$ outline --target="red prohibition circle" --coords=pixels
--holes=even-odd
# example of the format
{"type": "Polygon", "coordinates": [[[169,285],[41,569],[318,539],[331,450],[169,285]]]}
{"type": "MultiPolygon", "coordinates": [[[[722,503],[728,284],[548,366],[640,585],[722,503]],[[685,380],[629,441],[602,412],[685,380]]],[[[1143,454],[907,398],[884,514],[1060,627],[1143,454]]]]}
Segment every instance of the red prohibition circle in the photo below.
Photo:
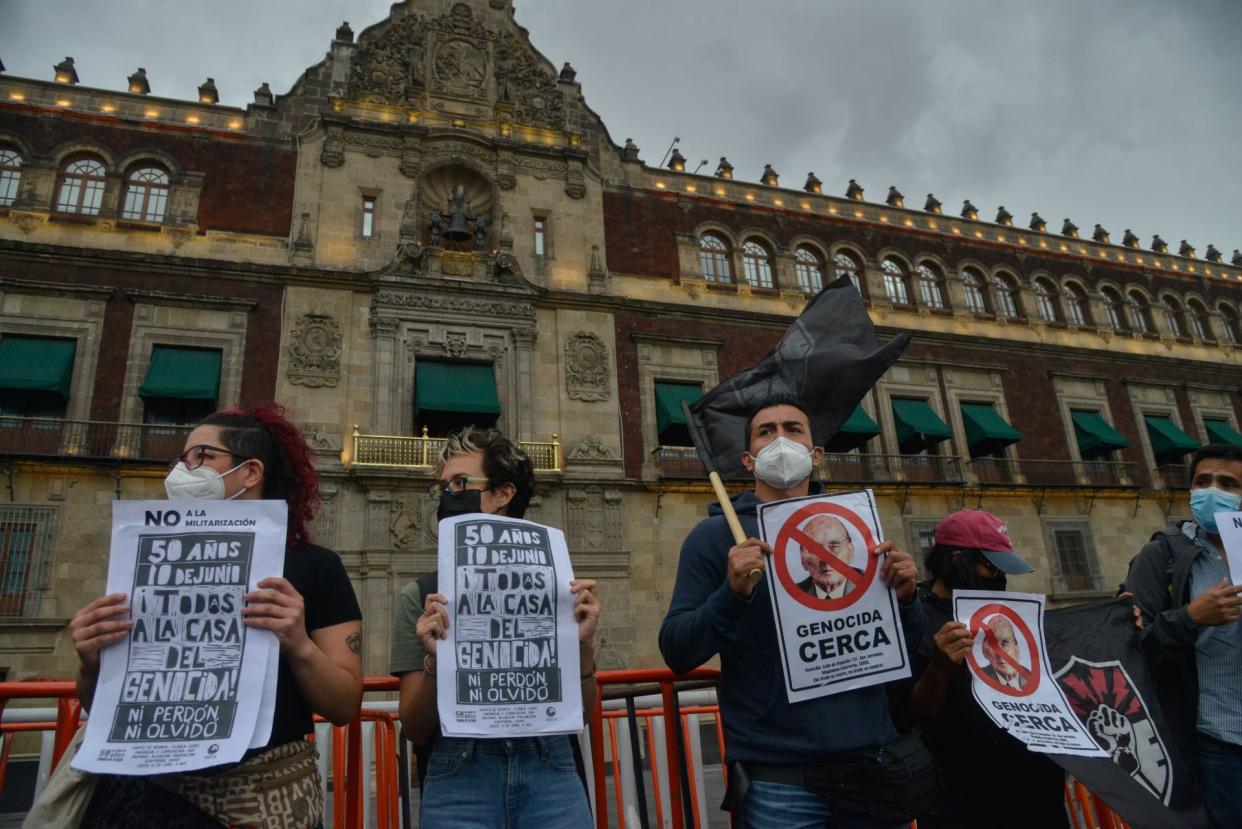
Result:
{"type": "Polygon", "coordinates": [[[780,582],[788,595],[799,603],[816,610],[829,611],[841,610],[853,604],[866,592],[876,575],[879,557],[871,553],[876,544],[869,527],[855,512],[833,503],[819,502],[806,505],[793,513],[783,524],[772,547],[775,568],[780,582]],[[790,544],[802,546],[793,536],[805,521],[820,514],[829,514],[849,523],[859,532],[866,548],[867,566],[861,578],[853,590],[837,599],[823,599],[806,593],[800,588],[789,571],[786,552],[790,544]]]}
{"type": "MultiPolygon", "coordinates": [[[[981,607],[971,617],[969,628],[972,638],[972,648],[967,654],[967,660],[973,673],[988,686],[1008,696],[1023,697],[1033,694],[1040,684],[1041,662],[1036,640],[1032,632],[1020,615],[1010,607],[999,603],[991,603],[981,607]],[[1025,640],[1032,663],[1025,688],[1016,689],[988,676],[975,658],[973,640],[980,630],[984,629],[984,618],[998,613],[1013,623],[1016,631],[1022,635],[1025,640]]],[[[1015,661],[1015,665],[1021,671],[1028,670],[1015,661]]],[[[1007,655],[1003,657],[1009,661],[1007,655]]]]}

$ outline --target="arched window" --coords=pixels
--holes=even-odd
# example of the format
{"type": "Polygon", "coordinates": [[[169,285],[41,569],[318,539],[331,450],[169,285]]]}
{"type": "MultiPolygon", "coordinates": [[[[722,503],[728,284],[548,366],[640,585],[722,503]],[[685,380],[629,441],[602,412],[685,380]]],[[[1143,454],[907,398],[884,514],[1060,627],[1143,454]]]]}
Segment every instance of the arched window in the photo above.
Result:
{"type": "Polygon", "coordinates": [[[847,276],[851,281],[857,290],[862,294],[861,279],[861,267],[851,254],[839,252],[834,257],[834,264],[836,277],[847,276]]]}
{"type": "Polygon", "coordinates": [[[1074,325],[1083,326],[1091,324],[1091,320],[1087,297],[1083,288],[1075,283],[1068,283],[1065,287],[1065,308],[1067,321],[1074,325]]]}
{"type": "Polygon", "coordinates": [[[15,203],[18,192],[21,174],[21,156],[15,151],[6,147],[0,147],[0,206],[8,206],[15,203]]]}
{"type": "Polygon", "coordinates": [[[1100,291],[1109,325],[1114,331],[1123,332],[1127,331],[1127,326],[1123,310],[1124,306],[1124,301],[1118,292],[1110,287],[1102,287],[1100,291]]]}
{"type": "Polygon", "coordinates": [[[700,257],[700,264],[705,279],[710,282],[729,283],[733,281],[729,257],[729,249],[727,243],[719,236],[713,233],[703,233],[699,239],[700,257]]]}
{"type": "Polygon", "coordinates": [[[884,288],[886,297],[894,303],[906,305],[910,304],[910,294],[905,269],[896,259],[886,258],[882,263],[884,288]]]}
{"type": "Polygon", "coordinates": [[[920,297],[924,305],[933,308],[942,309],[946,307],[946,303],[942,284],[943,278],[938,269],[931,265],[925,263],[917,265],[916,272],[920,293],[920,297]]]}
{"type": "Polygon", "coordinates": [[[1036,300],[1036,310],[1039,318],[1049,322],[1058,322],[1060,317],[1056,297],[1056,287],[1046,279],[1039,278],[1034,281],[1034,289],[1036,300]]]}
{"type": "Polygon", "coordinates": [[[1242,344],[1242,331],[1239,326],[1239,317],[1237,311],[1232,307],[1226,304],[1222,304],[1217,307],[1220,312],[1225,332],[1229,342],[1235,344],[1242,344]]]}
{"type": "Polygon", "coordinates": [[[1129,313],[1131,328],[1136,332],[1142,334],[1149,334],[1154,332],[1154,324],[1152,320],[1150,304],[1145,295],[1138,291],[1130,291],[1128,295],[1129,303],[1129,313]]]}
{"type": "Polygon", "coordinates": [[[773,288],[771,256],[766,248],[755,240],[745,241],[742,247],[744,274],[747,283],[754,287],[767,288],[773,288]]]}
{"type": "Polygon", "coordinates": [[[823,288],[823,264],[818,254],[809,247],[801,246],[795,250],[795,271],[800,289],[805,293],[815,293],[823,288]]]}
{"type": "Polygon", "coordinates": [[[1176,338],[1187,338],[1187,326],[1183,308],[1180,301],[1174,295],[1166,295],[1163,299],[1165,314],[1170,333],[1176,338]]]}
{"type": "Polygon", "coordinates": [[[56,206],[57,211],[87,215],[95,215],[99,213],[106,183],[104,166],[99,160],[92,158],[79,158],[66,164],[62,171],[56,206]]]}
{"type": "Polygon", "coordinates": [[[1017,294],[1018,289],[1015,281],[1011,276],[1004,274],[998,274],[994,279],[994,298],[997,316],[1013,319],[1017,319],[1020,315],[1017,294]]]}
{"type": "Polygon", "coordinates": [[[164,218],[169,190],[169,177],[167,172],[153,165],[132,170],[127,179],[122,219],[159,223],[164,218]]]}
{"type": "Polygon", "coordinates": [[[1214,341],[1206,307],[1198,299],[1190,299],[1187,303],[1188,316],[1192,333],[1199,341],[1210,342],[1214,341]]]}
{"type": "Polygon", "coordinates": [[[988,314],[987,296],[984,277],[972,269],[964,269],[961,271],[966,305],[969,311],[978,314],[988,314]]]}

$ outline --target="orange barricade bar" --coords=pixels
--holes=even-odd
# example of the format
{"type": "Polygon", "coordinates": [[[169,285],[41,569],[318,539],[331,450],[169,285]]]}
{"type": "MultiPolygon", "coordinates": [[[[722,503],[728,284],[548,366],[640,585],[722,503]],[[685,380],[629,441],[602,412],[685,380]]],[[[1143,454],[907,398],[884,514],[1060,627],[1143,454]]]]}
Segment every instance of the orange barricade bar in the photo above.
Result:
{"type": "MultiPolygon", "coordinates": [[[[693,773],[689,777],[690,791],[683,791],[680,769],[690,769],[694,758],[682,756],[677,734],[686,735],[684,718],[701,713],[716,716],[717,745],[724,757],[725,743],[717,706],[697,705],[680,708],[676,705],[677,684],[691,682],[718,681],[720,672],[701,668],[678,677],[665,668],[597,672],[596,677],[602,691],[587,724],[592,746],[591,771],[594,786],[597,829],[608,829],[606,754],[611,754],[619,823],[624,821],[615,722],[630,715],[626,710],[603,711],[602,690],[613,685],[656,685],[662,701],[661,707],[637,709],[635,715],[647,722],[646,746],[652,762],[653,793],[658,824],[663,825],[665,814],[674,829],[687,829],[683,798],[688,798],[695,828],[701,825],[704,817],[699,814],[693,773]],[[663,790],[655,764],[655,730],[650,725],[657,716],[665,723],[664,751],[668,772],[667,791],[663,790]],[[611,749],[605,749],[605,720],[608,724],[611,749]]],[[[402,810],[409,806],[401,801],[399,721],[396,712],[363,708],[347,726],[334,727],[330,763],[334,791],[332,814],[324,820],[335,829],[361,829],[370,786],[363,753],[362,729],[364,721],[374,726],[375,820],[376,829],[400,829],[402,810]]],[[[70,680],[0,682],[0,711],[13,699],[42,699],[55,700],[56,721],[0,724],[5,743],[0,753],[0,792],[3,789],[14,733],[53,732],[52,770],[58,764],[79,723],[81,708],[76,698],[76,683],[70,680]]],[[[1128,829],[1132,828],[1078,780],[1066,780],[1066,794],[1076,829],[1128,829]]],[[[399,682],[395,677],[365,677],[364,693],[390,693],[398,690],[399,682]]],[[[638,696],[653,695],[653,691],[640,689],[638,696]]]]}

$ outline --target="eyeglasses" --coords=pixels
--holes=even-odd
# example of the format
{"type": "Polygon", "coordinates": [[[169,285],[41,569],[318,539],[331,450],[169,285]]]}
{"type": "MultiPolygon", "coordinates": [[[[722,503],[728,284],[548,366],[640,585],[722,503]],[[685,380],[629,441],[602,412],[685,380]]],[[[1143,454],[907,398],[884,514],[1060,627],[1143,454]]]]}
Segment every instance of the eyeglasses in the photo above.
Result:
{"type": "Polygon", "coordinates": [[[438,500],[445,494],[457,495],[467,490],[470,484],[487,484],[490,480],[485,477],[478,477],[461,475],[453,478],[446,482],[435,482],[428,486],[428,494],[434,500],[438,500]]]}
{"type": "Polygon", "coordinates": [[[180,463],[184,463],[187,469],[193,470],[202,466],[205,461],[211,459],[211,453],[225,454],[245,460],[253,459],[220,447],[204,444],[191,447],[169,461],[168,466],[170,470],[180,463]]]}

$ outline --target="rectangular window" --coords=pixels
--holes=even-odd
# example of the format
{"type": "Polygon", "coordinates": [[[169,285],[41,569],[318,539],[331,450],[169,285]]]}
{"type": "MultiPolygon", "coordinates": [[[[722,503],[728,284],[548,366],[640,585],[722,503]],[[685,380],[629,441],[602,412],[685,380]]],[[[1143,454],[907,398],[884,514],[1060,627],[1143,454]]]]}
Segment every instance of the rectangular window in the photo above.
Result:
{"type": "Polygon", "coordinates": [[[42,599],[47,589],[48,557],[55,513],[51,508],[8,506],[0,508],[0,617],[35,617],[39,615],[42,599]]]}
{"type": "Polygon", "coordinates": [[[536,216],[534,219],[534,252],[537,257],[546,257],[548,254],[548,221],[546,217],[536,216]]]}
{"type": "Polygon", "coordinates": [[[373,238],[374,234],[376,205],[376,198],[372,196],[364,196],[362,200],[361,221],[361,236],[364,238],[373,238]]]}
{"type": "Polygon", "coordinates": [[[1056,566],[1053,588],[1054,594],[1099,592],[1103,590],[1103,580],[1099,571],[1089,525],[1086,521],[1049,521],[1048,534],[1056,566]]]}
{"type": "Polygon", "coordinates": [[[907,519],[907,524],[909,535],[910,552],[918,567],[920,581],[931,577],[926,567],[926,557],[934,545],[934,531],[939,522],[939,519],[907,519]]]}

